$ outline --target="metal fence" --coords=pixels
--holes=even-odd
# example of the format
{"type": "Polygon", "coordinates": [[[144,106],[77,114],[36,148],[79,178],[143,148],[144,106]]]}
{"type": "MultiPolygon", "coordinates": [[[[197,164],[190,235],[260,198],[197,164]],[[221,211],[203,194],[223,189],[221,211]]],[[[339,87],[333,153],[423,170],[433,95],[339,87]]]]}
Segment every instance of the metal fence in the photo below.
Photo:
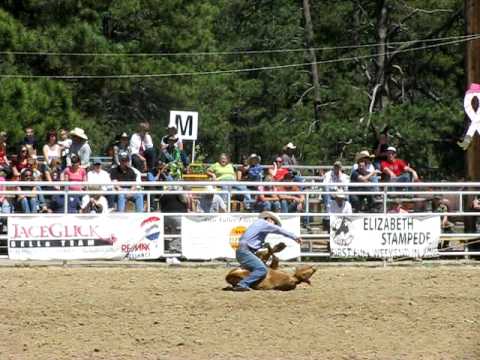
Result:
{"type": "MultiPolygon", "coordinates": [[[[441,256],[467,256],[480,255],[479,251],[472,251],[472,247],[476,249],[480,238],[476,223],[480,210],[472,207],[473,200],[480,194],[480,183],[381,183],[375,184],[355,183],[345,184],[333,183],[327,184],[315,182],[245,182],[177,181],[173,182],[119,182],[104,184],[91,184],[80,182],[1,182],[3,189],[0,193],[13,201],[17,195],[33,196],[39,194],[46,196],[63,195],[65,214],[68,208],[67,203],[69,196],[91,194],[99,194],[117,196],[121,194],[142,194],[145,201],[145,212],[161,211],[157,203],[158,198],[166,195],[183,194],[194,203],[200,195],[215,192],[226,199],[227,212],[237,214],[248,212],[242,205],[242,196],[249,193],[254,199],[256,195],[269,193],[280,194],[300,194],[304,196],[304,206],[302,212],[297,213],[301,220],[301,236],[305,240],[301,256],[312,258],[329,258],[329,234],[328,219],[330,214],[326,212],[324,204],[325,196],[337,194],[337,189],[342,188],[346,195],[366,195],[374,197],[375,208],[356,214],[351,216],[364,216],[375,213],[388,213],[394,204],[403,206],[408,216],[438,215],[447,218],[450,228],[442,228],[441,238],[445,245],[440,251],[441,256]],[[276,187],[297,187],[298,191],[273,190],[269,191],[259,191],[257,187],[265,185],[276,187]],[[127,188],[119,190],[87,190],[91,186],[118,186],[127,188]],[[83,186],[85,190],[73,191],[68,188],[73,185],[83,186]],[[40,187],[34,191],[24,191],[18,187],[40,187]],[[207,186],[217,186],[217,191],[208,190],[207,186]],[[247,186],[242,191],[235,188],[239,186],[247,186]]],[[[7,257],[7,234],[8,218],[13,214],[4,213],[0,215],[0,256],[7,257]]],[[[181,229],[177,226],[165,228],[165,237],[167,242],[173,242],[181,237],[181,229]]],[[[166,218],[177,219],[186,213],[164,213],[166,218]]],[[[186,210],[189,215],[195,216],[195,207],[186,210]]],[[[170,256],[180,256],[178,252],[172,251],[170,256]]]]}

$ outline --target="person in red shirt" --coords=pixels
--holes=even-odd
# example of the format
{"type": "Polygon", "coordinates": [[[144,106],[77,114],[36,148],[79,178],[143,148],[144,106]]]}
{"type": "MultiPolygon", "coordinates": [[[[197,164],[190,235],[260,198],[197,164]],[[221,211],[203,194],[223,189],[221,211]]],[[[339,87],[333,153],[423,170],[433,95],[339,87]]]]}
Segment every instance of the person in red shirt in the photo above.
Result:
{"type": "Polygon", "coordinates": [[[396,150],[393,146],[389,146],[387,150],[387,159],[382,161],[381,162],[381,170],[384,176],[386,181],[395,182],[415,182],[419,180],[418,176],[415,170],[408,165],[405,161],[396,157],[396,150]]]}

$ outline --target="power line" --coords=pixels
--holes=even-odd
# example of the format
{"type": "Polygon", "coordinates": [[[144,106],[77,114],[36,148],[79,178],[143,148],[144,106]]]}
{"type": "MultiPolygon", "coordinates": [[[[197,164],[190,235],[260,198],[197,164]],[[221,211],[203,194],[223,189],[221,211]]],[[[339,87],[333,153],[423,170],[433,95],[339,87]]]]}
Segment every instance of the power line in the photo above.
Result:
{"type": "MultiPolygon", "coordinates": [[[[197,76],[230,74],[259,71],[274,70],[278,70],[288,68],[310,66],[316,64],[318,65],[345,62],[373,58],[387,55],[392,52],[386,52],[367,55],[363,55],[339,58],[307,63],[297,63],[291,64],[238,69],[191,72],[171,73],[149,74],[128,74],[106,75],[36,75],[14,74],[0,74],[0,78],[24,78],[39,79],[43,78],[56,79],[115,79],[138,78],[157,78],[174,77],[197,76]]],[[[405,53],[435,48],[480,39],[480,34],[463,39],[416,47],[395,51],[395,54],[405,53]]]]}
{"type": "MultiPolygon", "coordinates": [[[[96,56],[101,57],[167,57],[207,56],[245,55],[284,53],[295,52],[303,52],[310,49],[302,48],[295,49],[278,49],[256,50],[232,51],[200,52],[157,53],[121,53],[107,52],[103,53],[99,52],[62,52],[40,51],[0,51],[0,55],[14,55],[37,56],[94,57],[96,56]]],[[[476,37],[480,34],[471,34],[465,35],[427,39],[413,40],[393,42],[389,42],[388,45],[406,45],[420,42],[425,43],[450,40],[465,40],[476,37]]],[[[315,51],[323,51],[349,49],[358,49],[376,47],[382,44],[378,43],[371,44],[347,45],[328,47],[323,47],[311,48],[315,51]]]]}

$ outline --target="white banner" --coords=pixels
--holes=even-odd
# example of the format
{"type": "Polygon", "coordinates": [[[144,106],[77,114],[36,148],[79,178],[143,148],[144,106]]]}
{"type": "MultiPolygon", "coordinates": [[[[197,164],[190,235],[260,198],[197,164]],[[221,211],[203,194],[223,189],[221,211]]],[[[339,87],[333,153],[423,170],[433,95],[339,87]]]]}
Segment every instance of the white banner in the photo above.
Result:
{"type": "Polygon", "coordinates": [[[438,256],[438,245],[440,237],[440,216],[416,217],[410,217],[403,215],[377,215],[379,216],[353,217],[330,216],[330,241],[331,255],[339,257],[373,257],[377,258],[408,257],[433,257],[438,256]]]}
{"type": "Polygon", "coordinates": [[[184,111],[176,111],[172,110],[170,113],[169,126],[175,125],[178,131],[177,135],[183,140],[196,140],[198,132],[198,112],[184,111]]]}
{"type": "Polygon", "coordinates": [[[18,217],[14,216],[10,217],[8,223],[8,236],[9,258],[15,260],[63,260],[86,259],[155,259],[164,255],[164,236],[163,217],[150,214],[130,213],[128,214],[114,214],[79,216],[70,214],[54,216],[43,216],[39,215],[18,217]]]}
{"type": "MultiPolygon", "coordinates": [[[[251,215],[236,217],[229,215],[221,215],[213,217],[196,217],[182,216],[182,254],[188,259],[204,259],[227,258],[235,258],[235,246],[238,245],[238,239],[246,228],[256,220],[258,219],[258,215],[251,215]]],[[[300,248],[299,244],[292,240],[281,235],[271,234],[267,236],[266,241],[273,246],[279,242],[283,242],[288,246],[276,255],[281,259],[284,260],[295,258],[300,256],[300,248]]],[[[282,227],[296,235],[300,235],[300,217],[294,216],[282,218],[282,227]]]]}

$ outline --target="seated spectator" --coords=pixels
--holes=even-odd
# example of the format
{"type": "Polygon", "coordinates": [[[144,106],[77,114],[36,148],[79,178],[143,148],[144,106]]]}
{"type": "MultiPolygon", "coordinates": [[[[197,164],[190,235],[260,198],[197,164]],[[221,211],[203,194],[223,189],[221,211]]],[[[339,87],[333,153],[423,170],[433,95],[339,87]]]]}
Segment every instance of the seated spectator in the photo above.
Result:
{"type": "Polygon", "coordinates": [[[296,147],[292,142],[290,142],[282,148],[282,155],[283,165],[288,166],[297,166],[298,164],[297,159],[296,159],[294,154],[296,147]]]}
{"type": "Polygon", "coordinates": [[[393,201],[391,205],[390,206],[390,210],[389,208],[388,213],[408,213],[408,210],[405,209],[401,201],[393,201]]]}
{"type": "Polygon", "coordinates": [[[347,198],[347,195],[340,191],[337,193],[333,194],[333,197],[334,201],[332,201],[330,208],[330,213],[333,214],[351,214],[352,212],[352,207],[350,203],[347,198]]]}
{"type": "MultiPolygon", "coordinates": [[[[228,155],[224,153],[220,154],[218,162],[210,166],[207,170],[207,174],[212,180],[217,181],[233,181],[237,180],[235,170],[233,166],[230,162],[230,159],[228,155]]],[[[245,209],[250,209],[251,203],[251,194],[247,193],[243,195],[243,200],[245,209]]],[[[241,191],[248,191],[247,187],[243,185],[236,185],[231,188],[241,191]]],[[[222,186],[222,190],[229,190],[230,186],[222,186]]],[[[225,196],[223,201],[226,201],[225,196]]]]}
{"type": "MultiPolygon", "coordinates": [[[[364,158],[360,158],[357,162],[357,167],[352,173],[350,177],[350,183],[364,183],[368,184],[375,183],[374,179],[380,174],[380,171],[375,169],[372,165],[370,169],[371,172],[368,171],[367,164],[364,158]]],[[[374,207],[374,199],[373,195],[363,194],[351,194],[350,197],[351,203],[355,212],[367,211],[371,211],[374,207]]],[[[371,187],[353,187],[349,190],[358,192],[362,191],[367,192],[375,190],[375,188],[370,186],[371,187]]]]}
{"type": "Polygon", "coordinates": [[[120,162],[118,157],[119,153],[127,153],[129,158],[129,163],[131,166],[132,155],[132,151],[129,144],[129,138],[128,133],[124,132],[120,135],[119,140],[119,142],[113,146],[113,166],[119,166],[120,162]]]}
{"type": "MultiPolygon", "coordinates": [[[[336,161],[334,164],[333,169],[324,174],[323,184],[334,184],[332,185],[325,186],[325,191],[347,191],[347,186],[350,180],[347,174],[344,173],[342,169],[342,165],[341,161],[336,161]]],[[[326,212],[331,213],[330,209],[332,201],[332,197],[331,194],[325,194],[323,196],[326,212]]]]}
{"type": "Polygon", "coordinates": [[[381,163],[382,161],[386,161],[387,159],[387,150],[389,146],[388,142],[389,142],[388,128],[386,128],[381,133],[377,135],[377,142],[374,148],[374,157],[373,164],[376,169],[380,169],[381,163]]]}
{"type": "Polygon", "coordinates": [[[12,171],[7,155],[7,145],[6,141],[7,141],[6,133],[4,132],[0,132],[0,171],[4,172],[6,176],[10,175],[12,171]]]}
{"type": "Polygon", "coordinates": [[[163,136],[161,140],[161,145],[160,147],[162,151],[169,145],[169,139],[175,138],[176,140],[174,144],[174,146],[182,152],[183,150],[183,143],[181,139],[178,135],[178,130],[176,126],[175,125],[171,125],[167,127],[167,135],[163,136]]]}
{"type": "Polygon", "coordinates": [[[28,160],[29,156],[27,147],[25,146],[21,146],[18,153],[15,158],[12,162],[12,172],[14,179],[18,179],[20,178],[20,174],[23,169],[28,167],[28,160]]]}
{"type": "Polygon", "coordinates": [[[381,162],[381,170],[384,175],[384,180],[391,182],[406,182],[419,181],[418,175],[415,170],[408,165],[405,161],[397,158],[397,153],[394,147],[390,146],[387,150],[387,160],[381,162]]]}
{"type": "Polygon", "coordinates": [[[273,181],[282,181],[284,177],[288,172],[288,168],[283,167],[283,161],[282,157],[278,156],[274,160],[272,168],[271,166],[268,171],[270,176],[272,177],[273,181]]]}
{"type": "Polygon", "coordinates": [[[151,135],[149,134],[150,126],[149,122],[141,122],[138,127],[138,131],[131,136],[130,140],[130,144],[132,160],[132,166],[141,172],[146,172],[154,166],[156,156],[154,147],[151,135]]]}
{"type": "Polygon", "coordinates": [[[20,146],[24,146],[27,148],[28,154],[29,156],[37,155],[38,145],[38,143],[35,136],[33,128],[29,127],[28,126],[25,130],[25,136],[23,140],[21,141],[20,146]]]}
{"type": "Polygon", "coordinates": [[[222,213],[226,212],[226,206],[224,201],[219,195],[214,193],[215,189],[213,186],[207,186],[208,193],[201,194],[199,198],[197,209],[198,212],[207,213],[222,213]]]}
{"type": "Polygon", "coordinates": [[[249,181],[262,181],[263,179],[263,168],[261,164],[260,165],[261,157],[254,153],[249,156],[248,160],[247,179],[249,181]]]}
{"type": "MultiPolygon", "coordinates": [[[[82,202],[80,208],[80,213],[107,213],[109,208],[108,203],[106,197],[100,194],[88,194],[82,197],[82,202]]],[[[89,190],[96,191],[100,191],[102,190],[101,186],[97,186],[89,186],[89,190]]]]}
{"type": "MultiPolygon", "coordinates": [[[[9,198],[4,194],[0,194],[0,212],[3,214],[7,214],[12,212],[12,207],[10,203],[9,198]]],[[[7,175],[5,171],[1,170],[0,171],[0,191],[6,191],[7,187],[3,184],[6,180],[7,179],[7,175]]],[[[0,220],[1,221],[4,219],[0,220]]]]}
{"type": "MultiPolygon", "coordinates": [[[[123,152],[119,154],[120,165],[111,169],[110,176],[113,182],[130,182],[134,183],[139,181],[137,174],[129,164],[129,160],[128,153],[123,152]]],[[[139,193],[127,194],[123,193],[118,195],[117,202],[117,212],[125,212],[126,205],[126,201],[130,199],[134,200],[136,212],[144,212],[144,203],[143,194],[139,193]]],[[[137,186],[133,183],[130,187],[120,186],[115,186],[116,189],[120,191],[123,190],[137,190],[137,186]]]]}
{"type": "Polygon", "coordinates": [[[73,155],[77,155],[80,160],[80,167],[86,168],[90,166],[90,162],[91,150],[90,146],[88,142],[88,138],[83,129],[77,127],[73,129],[70,133],[71,139],[72,137],[72,142],[69,151],[69,159],[67,156],[67,166],[71,166],[71,159],[73,155]]]}
{"type": "MultiPolygon", "coordinates": [[[[305,198],[300,192],[300,187],[296,185],[290,185],[286,186],[277,187],[277,191],[279,191],[278,198],[279,196],[281,207],[281,212],[284,213],[303,212],[304,208],[304,204],[305,198]],[[299,192],[298,194],[286,194],[281,192],[299,192]]],[[[283,181],[286,182],[294,182],[294,176],[292,171],[290,171],[284,176],[283,181]]]]}
{"type": "MultiPolygon", "coordinates": [[[[99,189],[104,191],[108,191],[113,190],[113,185],[107,185],[112,182],[110,177],[110,173],[102,169],[101,161],[98,158],[93,161],[93,166],[91,170],[87,174],[87,182],[90,184],[101,184],[99,189]]],[[[109,208],[113,208],[115,204],[115,199],[114,195],[109,194],[104,196],[108,201],[109,208]]]]}
{"type": "Polygon", "coordinates": [[[250,165],[248,160],[249,158],[247,155],[243,154],[240,159],[240,165],[237,170],[237,174],[236,178],[240,180],[241,181],[247,181],[248,179],[248,170],[250,165]]]}
{"type": "Polygon", "coordinates": [[[17,195],[17,208],[23,213],[30,213],[47,212],[46,204],[44,198],[42,194],[37,192],[40,190],[39,187],[32,184],[27,184],[34,181],[33,173],[30,168],[24,168],[21,172],[20,177],[20,181],[27,183],[22,185],[17,188],[18,191],[27,192],[33,192],[33,194],[26,194],[28,195],[21,194],[17,195]]]}
{"type": "Polygon", "coordinates": [[[57,142],[57,134],[55,130],[50,130],[47,134],[46,138],[46,142],[42,150],[44,160],[43,160],[45,164],[50,164],[50,162],[54,159],[61,159],[61,156],[62,148],[57,142]]]}
{"type": "MultiPolygon", "coordinates": [[[[85,168],[80,166],[80,160],[79,156],[74,153],[70,156],[71,166],[69,166],[63,171],[61,179],[62,181],[77,182],[85,182],[87,179],[87,174],[85,168]]],[[[69,212],[77,212],[80,207],[81,201],[81,194],[68,194],[68,206],[69,212]]],[[[81,191],[84,187],[81,185],[70,185],[66,188],[71,191],[81,191]]]]}
{"type": "Polygon", "coordinates": [[[270,175],[265,176],[265,181],[262,185],[258,186],[258,191],[263,192],[256,196],[256,201],[254,206],[256,211],[260,212],[267,211],[280,212],[281,208],[280,199],[278,195],[272,192],[277,191],[276,188],[268,184],[272,179],[270,175]]]}
{"type": "Polygon", "coordinates": [[[157,160],[156,162],[156,166],[147,173],[147,180],[150,181],[162,182],[165,181],[172,181],[174,180],[172,176],[170,175],[170,171],[166,163],[165,163],[161,160],[157,160]]]}

